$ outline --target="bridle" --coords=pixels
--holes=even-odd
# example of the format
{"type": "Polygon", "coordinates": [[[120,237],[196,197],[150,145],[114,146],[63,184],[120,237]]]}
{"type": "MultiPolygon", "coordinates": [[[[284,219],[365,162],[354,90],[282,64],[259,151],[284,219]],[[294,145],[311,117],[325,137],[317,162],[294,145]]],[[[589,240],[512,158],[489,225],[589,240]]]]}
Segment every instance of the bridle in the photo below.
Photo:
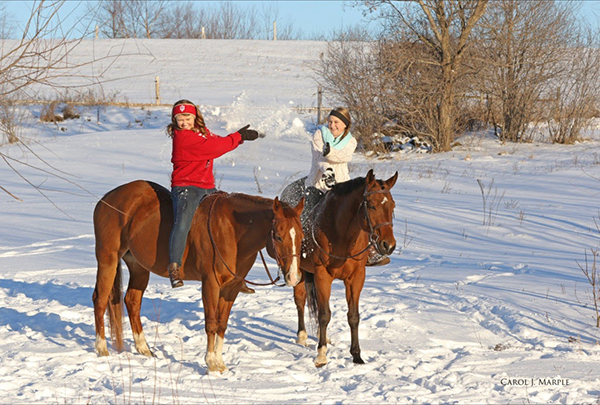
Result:
{"type": "Polygon", "coordinates": [[[365,215],[369,229],[369,242],[366,247],[354,255],[348,256],[338,256],[324,250],[317,241],[314,232],[314,222],[311,228],[311,236],[314,243],[319,249],[330,257],[343,260],[354,259],[368,250],[371,246],[375,246],[379,240],[379,236],[374,232],[378,229],[384,226],[393,225],[393,222],[384,222],[377,224],[374,227],[368,212],[367,201],[367,196],[374,194],[379,194],[386,193],[391,195],[391,190],[375,190],[373,191],[365,191],[363,194],[363,199],[357,211],[357,215],[361,208],[364,208],[365,215]]]}
{"type": "MultiPolygon", "coordinates": [[[[284,284],[276,284],[281,278],[282,259],[290,257],[298,257],[300,260],[300,253],[281,256],[277,250],[277,247],[275,243],[275,226],[277,222],[282,221],[274,218],[272,222],[270,231],[271,237],[271,241],[278,269],[277,277],[274,280],[265,260],[261,249],[259,252],[262,262],[268,277],[269,277],[270,283],[256,283],[249,281],[244,278],[243,281],[248,284],[255,286],[268,286],[273,285],[281,287],[286,285],[284,284]]],[[[234,273],[227,264],[219,251],[211,231],[210,220],[212,215],[212,211],[216,202],[220,195],[216,195],[209,209],[207,224],[207,229],[213,249],[217,254],[221,261],[232,276],[236,278],[242,278],[234,273]]],[[[222,195],[226,193],[218,193],[222,195]]]]}
{"type": "Polygon", "coordinates": [[[369,228],[369,240],[370,244],[376,244],[379,240],[379,236],[374,232],[378,229],[384,226],[393,225],[393,222],[383,222],[374,226],[373,226],[372,222],[368,213],[367,200],[367,196],[373,194],[384,194],[382,193],[390,194],[391,198],[391,194],[390,190],[376,190],[372,191],[366,192],[363,195],[363,200],[361,204],[365,211],[365,215],[369,228]]]}

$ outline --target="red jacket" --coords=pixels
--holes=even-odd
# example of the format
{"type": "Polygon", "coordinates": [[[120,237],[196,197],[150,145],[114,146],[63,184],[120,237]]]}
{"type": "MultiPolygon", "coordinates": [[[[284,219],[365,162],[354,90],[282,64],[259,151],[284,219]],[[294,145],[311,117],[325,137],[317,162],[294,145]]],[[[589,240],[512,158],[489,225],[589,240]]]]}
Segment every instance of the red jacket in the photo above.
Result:
{"type": "Polygon", "coordinates": [[[175,130],[173,133],[173,143],[172,154],[173,172],[171,178],[171,187],[180,186],[194,186],[207,189],[215,188],[215,181],[213,171],[213,160],[234,149],[242,142],[241,135],[237,132],[228,135],[223,137],[212,134],[207,128],[205,135],[191,130],[175,130]]]}

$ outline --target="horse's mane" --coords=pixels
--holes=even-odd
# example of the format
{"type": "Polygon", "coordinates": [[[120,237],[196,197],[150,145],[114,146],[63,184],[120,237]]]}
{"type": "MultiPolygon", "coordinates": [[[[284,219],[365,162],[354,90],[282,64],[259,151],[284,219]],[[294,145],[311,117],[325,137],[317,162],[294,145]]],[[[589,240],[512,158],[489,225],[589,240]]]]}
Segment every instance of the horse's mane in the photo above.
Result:
{"type": "Polygon", "coordinates": [[[366,177],[358,177],[341,183],[337,183],[329,192],[337,196],[345,196],[349,194],[360,187],[364,187],[366,181],[366,177]]]}
{"type": "MultiPolygon", "coordinates": [[[[323,200],[329,201],[336,199],[345,197],[349,195],[353,192],[358,189],[364,189],[366,182],[366,177],[358,177],[349,180],[345,182],[337,183],[330,191],[326,193],[325,197],[323,200]]],[[[376,183],[381,187],[381,191],[385,189],[385,183],[383,180],[375,179],[376,183]]],[[[323,204],[318,204],[317,207],[321,205],[321,210],[327,204],[323,201],[323,204]]]]}

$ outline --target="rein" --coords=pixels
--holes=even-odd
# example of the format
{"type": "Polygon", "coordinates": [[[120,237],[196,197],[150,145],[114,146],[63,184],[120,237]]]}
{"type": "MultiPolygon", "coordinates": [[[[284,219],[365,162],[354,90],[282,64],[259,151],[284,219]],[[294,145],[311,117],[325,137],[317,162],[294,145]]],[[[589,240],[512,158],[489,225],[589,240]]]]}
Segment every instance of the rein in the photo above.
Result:
{"type": "Polygon", "coordinates": [[[372,246],[376,244],[379,238],[379,236],[374,232],[381,227],[388,225],[392,225],[392,222],[384,222],[373,226],[367,210],[367,202],[366,198],[368,195],[382,193],[387,193],[391,195],[391,190],[376,190],[363,193],[363,200],[361,203],[357,212],[360,211],[361,207],[364,207],[365,212],[365,216],[369,227],[369,242],[366,247],[359,252],[353,255],[349,256],[338,256],[333,254],[326,251],[320,246],[315,237],[314,230],[314,224],[311,228],[311,236],[314,243],[319,249],[330,257],[337,259],[345,260],[350,259],[354,259],[368,250],[372,246]]]}
{"type": "MultiPolygon", "coordinates": [[[[215,204],[221,193],[217,194],[209,209],[207,229],[213,248],[219,257],[221,261],[229,272],[234,278],[242,278],[234,273],[227,264],[223,258],[218,248],[214,239],[211,231],[210,220],[212,215],[212,211],[215,204]]],[[[261,249],[259,252],[265,269],[268,276],[270,280],[270,283],[257,283],[251,282],[243,278],[243,281],[248,284],[255,286],[268,286],[272,285],[281,286],[285,286],[285,284],[276,284],[280,279],[280,270],[279,268],[277,278],[273,279],[265,260],[261,249]]],[[[271,231],[271,238],[273,242],[273,248],[275,252],[276,260],[280,269],[279,259],[280,257],[274,244],[274,239],[273,232],[275,220],[273,220],[271,231]]]]}

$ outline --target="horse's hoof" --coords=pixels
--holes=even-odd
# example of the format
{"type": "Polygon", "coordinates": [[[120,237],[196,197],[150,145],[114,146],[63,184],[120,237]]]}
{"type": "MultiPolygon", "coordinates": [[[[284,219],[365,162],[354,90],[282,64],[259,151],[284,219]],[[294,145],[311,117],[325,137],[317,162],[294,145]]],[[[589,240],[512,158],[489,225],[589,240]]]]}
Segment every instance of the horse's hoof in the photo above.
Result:
{"type": "Polygon", "coordinates": [[[106,340],[97,337],[96,340],[95,344],[96,354],[97,352],[98,357],[109,356],[109,353],[107,347],[106,340]]]}
{"type": "Polygon", "coordinates": [[[213,372],[217,372],[222,373],[226,371],[227,371],[227,367],[225,365],[223,361],[220,361],[215,359],[211,356],[207,356],[206,360],[207,368],[209,373],[213,372]]]}
{"type": "Polygon", "coordinates": [[[223,365],[224,366],[217,366],[208,368],[208,373],[219,373],[223,374],[224,372],[228,371],[227,367],[223,365]]]}
{"type": "Polygon", "coordinates": [[[327,359],[326,355],[327,351],[327,346],[323,346],[319,348],[318,349],[318,355],[315,361],[315,366],[318,368],[322,367],[327,364],[327,359]]]}
{"type": "Polygon", "coordinates": [[[365,364],[365,363],[362,359],[361,357],[354,357],[353,360],[354,363],[357,364],[365,364]]]}
{"type": "Polygon", "coordinates": [[[138,354],[139,353],[147,357],[149,357],[154,358],[155,356],[153,352],[149,350],[138,350],[138,354]]]}
{"type": "Polygon", "coordinates": [[[308,345],[307,340],[308,336],[306,331],[300,331],[299,333],[298,331],[298,336],[296,342],[296,343],[305,347],[309,346],[308,345]]]}

